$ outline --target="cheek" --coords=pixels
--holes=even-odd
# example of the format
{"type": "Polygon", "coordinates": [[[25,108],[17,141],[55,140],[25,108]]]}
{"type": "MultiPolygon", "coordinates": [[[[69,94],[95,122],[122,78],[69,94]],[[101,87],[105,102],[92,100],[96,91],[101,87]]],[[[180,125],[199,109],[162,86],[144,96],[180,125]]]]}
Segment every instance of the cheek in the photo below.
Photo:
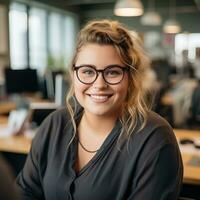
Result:
{"type": "Polygon", "coordinates": [[[81,98],[80,97],[84,92],[87,88],[87,85],[86,85],[82,83],[75,77],[74,78],[74,89],[75,95],[77,98],[81,98]]]}
{"type": "Polygon", "coordinates": [[[118,92],[121,97],[123,97],[123,99],[125,99],[127,95],[128,89],[128,78],[126,77],[123,82],[122,81],[121,87],[118,88],[118,92]]]}
{"type": "Polygon", "coordinates": [[[120,88],[118,91],[118,97],[122,100],[120,101],[125,101],[127,94],[127,88],[123,87],[125,88],[120,88]]]}

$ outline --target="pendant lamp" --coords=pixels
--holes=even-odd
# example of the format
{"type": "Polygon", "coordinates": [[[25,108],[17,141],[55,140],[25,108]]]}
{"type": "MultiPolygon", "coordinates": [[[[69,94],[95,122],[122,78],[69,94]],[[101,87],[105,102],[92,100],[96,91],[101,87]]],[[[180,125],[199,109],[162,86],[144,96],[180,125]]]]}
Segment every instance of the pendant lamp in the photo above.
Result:
{"type": "Polygon", "coordinates": [[[179,22],[175,19],[169,19],[164,23],[163,27],[163,31],[166,33],[169,33],[174,34],[179,33],[181,30],[181,26],[179,22]]]}
{"type": "Polygon", "coordinates": [[[159,13],[155,11],[155,0],[149,0],[148,3],[148,7],[147,12],[145,12],[143,16],[141,18],[141,24],[147,26],[157,26],[161,24],[162,20],[162,19],[159,13]]]}
{"type": "Polygon", "coordinates": [[[163,26],[163,30],[165,33],[169,33],[174,34],[179,33],[181,31],[181,27],[180,23],[176,20],[176,1],[174,0],[170,0],[169,11],[169,16],[170,14],[168,21],[167,19],[163,26]]]}
{"type": "Polygon", "coordinates": [[[118,16],[126,16],[124,17],[138,16],[142,15],[144,11],[143,10],[143,6],[140,0],[117,0],[117,1],[114,8],[114,14],[118,16]]]}

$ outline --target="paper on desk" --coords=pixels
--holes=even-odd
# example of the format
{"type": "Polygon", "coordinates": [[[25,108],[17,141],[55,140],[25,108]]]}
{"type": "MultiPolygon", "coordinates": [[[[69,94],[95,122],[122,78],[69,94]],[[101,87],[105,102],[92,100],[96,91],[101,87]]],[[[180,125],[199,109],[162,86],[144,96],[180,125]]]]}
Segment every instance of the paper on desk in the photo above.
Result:
{"type": "Polygon", "coordinates": [[[25,109],[22,109],[18,110],[14,110],[10,112],[8,119],[8,123],[5,125],[0,125],[0,137],[8,137],[12,135],[14,135],[18,133],[23,130],[23,129],[26,124],[27,123],[25,123],[28,117],[29,111],[25,109]]]}
{"type": "Polygon", "coordinates": [[[6,125],[0,125],[0,138],[12,136],[10,135],[13,135],[13,131],[6,125]]]}

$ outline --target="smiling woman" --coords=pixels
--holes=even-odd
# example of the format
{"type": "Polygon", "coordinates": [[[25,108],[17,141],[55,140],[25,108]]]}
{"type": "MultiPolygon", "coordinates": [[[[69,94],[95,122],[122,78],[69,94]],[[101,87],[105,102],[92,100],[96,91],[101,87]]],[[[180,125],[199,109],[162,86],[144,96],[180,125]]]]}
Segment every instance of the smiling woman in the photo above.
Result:
{"type": "Polygon", "coordinates": [[[101,200],[108,200],[112,199],[119,200],[174,200],[178,198],[182,180],[183,171],[181,157],[173,131],[165,120],[150,110],[149,106],[145,101],[145,91],[143,87],[143,81],[145,77],[145,69],[149,66],[149,61],[141,47],[138,39],[131,35],[129,30],[117,21],[101,20],[88,23],[80,32],[77,42],[77,48],[70,68],[71,84],[67,99],[67,107],[51,114],[42,124],[34,140],[24,168],[17,178],[17,184],[25,199],[45,199],[50,200],[63,199],[86,200],[90,199],[101,200]]]}

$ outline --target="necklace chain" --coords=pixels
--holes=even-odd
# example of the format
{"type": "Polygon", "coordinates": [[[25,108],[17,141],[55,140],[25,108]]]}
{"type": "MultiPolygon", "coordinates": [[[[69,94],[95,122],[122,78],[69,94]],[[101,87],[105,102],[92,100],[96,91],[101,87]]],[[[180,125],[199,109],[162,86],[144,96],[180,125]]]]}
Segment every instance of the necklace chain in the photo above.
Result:
{"type": "Polygon", "coordinates": [[[78,138],[78,142],[82,148],[84,150],[89,153],[95,153],[99,151],[99,149],[92,151],[93,150],[89,150],[86,148],[84,146],[80,141],[78,138]]]}

